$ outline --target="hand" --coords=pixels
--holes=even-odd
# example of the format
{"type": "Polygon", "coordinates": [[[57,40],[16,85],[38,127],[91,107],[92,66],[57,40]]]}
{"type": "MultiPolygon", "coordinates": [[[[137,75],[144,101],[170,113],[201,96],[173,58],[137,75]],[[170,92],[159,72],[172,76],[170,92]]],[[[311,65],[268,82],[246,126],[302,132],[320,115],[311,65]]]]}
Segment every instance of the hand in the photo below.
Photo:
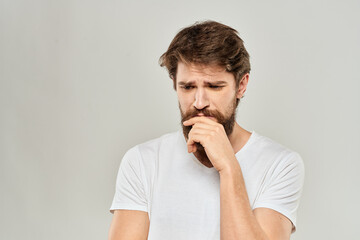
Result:
{"type": "Polygon", "coordinates": [[[194,117],[182,123],[186,126],[192,125],[192,128],[189,133],[187,143],[189,153],[196,152],[195,142],[199,143],[203,146],[208,157],[215,169],[219,172],[230,167],[237,162],[234,151],[222,124],[216,122],[206,117],[194,117]]]}

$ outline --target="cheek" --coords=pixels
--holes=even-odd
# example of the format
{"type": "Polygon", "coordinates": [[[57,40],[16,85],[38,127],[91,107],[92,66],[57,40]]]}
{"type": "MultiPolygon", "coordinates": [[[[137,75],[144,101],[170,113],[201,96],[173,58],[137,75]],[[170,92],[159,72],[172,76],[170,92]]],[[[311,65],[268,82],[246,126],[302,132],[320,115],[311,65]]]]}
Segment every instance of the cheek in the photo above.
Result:
{"type": "Polygon", "coordinates": [[[186,95],[179,93],[177,93],[178,101],[180,104],[182,109],[187,109],[189,106],[190,105],[192,104],[191,99],[192,98],[188,95],[190,94],[186,95]]]}
{"type": "Polygon", "coordinates": [[[235,92],[229,92],[225,94],[218,98],[216,102],[213,102],[213,103],[217,109],[221,109],[220,111],[224,113],[226,113],[230,108],[231,110],[234,104],[234,101],[236,101],[236,97],[234,93],[235,92]],[[228,97],[231,96],[233,97],[228,97]]]}

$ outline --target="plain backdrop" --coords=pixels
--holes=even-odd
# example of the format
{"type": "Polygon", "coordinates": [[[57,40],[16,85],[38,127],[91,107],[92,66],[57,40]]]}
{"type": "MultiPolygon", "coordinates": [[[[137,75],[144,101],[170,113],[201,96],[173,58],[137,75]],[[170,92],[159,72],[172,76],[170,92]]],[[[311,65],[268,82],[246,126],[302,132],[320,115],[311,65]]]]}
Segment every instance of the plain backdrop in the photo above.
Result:
{"type": "Polygon", "coordinates": [[[171,40],[180,29],[200,20],[215,20],[237,29],[251,57],[252,70],[247,91],[239,106],[237,118],[239,124],[249,131],[254,130],[300,153],[304,161],[306,173],[303,194],[298,212],[298,228],[292,239],[319,240],[358,239],[360,234],[358,222],[360,195],[359,191],[360,143],[360,76],[359,72],[360,52],[360,1],[293,1],[232,1],[186,0],[180,1],[64,0],[0,0],[0,232],[0,239],[58,240],[63,239],[106,239],[112,216],[109,211],[115,189],[116,176],[123,154],[132,146],[181,128],[176,95],[166,71],[157,65],[160,55],[165,52],[171,40]]]}

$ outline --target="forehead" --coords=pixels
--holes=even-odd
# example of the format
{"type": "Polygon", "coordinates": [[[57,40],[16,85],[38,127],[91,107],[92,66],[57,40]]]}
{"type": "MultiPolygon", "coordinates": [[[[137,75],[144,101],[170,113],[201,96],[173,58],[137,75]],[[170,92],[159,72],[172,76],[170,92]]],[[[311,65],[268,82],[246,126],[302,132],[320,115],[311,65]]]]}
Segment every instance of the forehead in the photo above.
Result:
{"type": "Polygon", "coordinates": [[[210,65],[190,64],[186,64],[182,62],[178,62],[176,79],[180,81],[197,81],[202,80],[211,82],[212,81],[220,81],[218,80],[229,82],[234,81],[235,79],[232,73],[227,72],[226,69],[217,65],[210,65]]]}

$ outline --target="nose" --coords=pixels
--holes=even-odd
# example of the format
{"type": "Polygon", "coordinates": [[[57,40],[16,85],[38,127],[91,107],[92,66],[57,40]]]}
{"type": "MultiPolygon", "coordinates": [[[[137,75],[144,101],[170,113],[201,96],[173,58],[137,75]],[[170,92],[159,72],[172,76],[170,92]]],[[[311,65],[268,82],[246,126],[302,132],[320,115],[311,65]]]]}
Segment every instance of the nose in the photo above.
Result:
{"type": "Polygon", "coordinates": [[[205,108],[209,106],[209,100],[207,95],[204,89],[203,89],[199,87],[199,88],[196,89],[195,98],[193,105],[196,109],[200,110],[205,108]]]}

